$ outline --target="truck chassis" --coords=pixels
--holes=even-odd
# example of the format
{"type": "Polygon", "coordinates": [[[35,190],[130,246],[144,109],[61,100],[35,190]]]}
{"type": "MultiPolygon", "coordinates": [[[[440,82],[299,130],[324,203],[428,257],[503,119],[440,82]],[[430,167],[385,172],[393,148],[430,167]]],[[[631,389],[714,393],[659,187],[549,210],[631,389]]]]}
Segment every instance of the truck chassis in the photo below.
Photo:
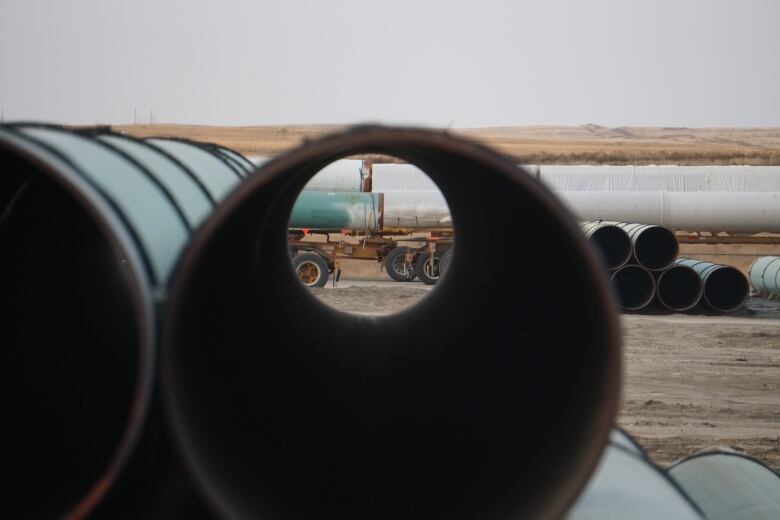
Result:
{"type": "Polygon", "coordinates": [[[293,265],[301,282],[310,287],[324,287],[330,277],[335,287],[341,276],[341,260],[350,259],[380,262],[382,269],[386,270],[391,279],[401,282],[417,278],[429,285],[435,284],[449,263],[449,254],[454,242],[452,229],[399,229],[386,229],[376,233],[366,233],[350,230],[324,230],[290,229],[288,233],[288,245],[293,265]],[[306,238],[324,235],[325,241],[313,241],[306,238]]]}

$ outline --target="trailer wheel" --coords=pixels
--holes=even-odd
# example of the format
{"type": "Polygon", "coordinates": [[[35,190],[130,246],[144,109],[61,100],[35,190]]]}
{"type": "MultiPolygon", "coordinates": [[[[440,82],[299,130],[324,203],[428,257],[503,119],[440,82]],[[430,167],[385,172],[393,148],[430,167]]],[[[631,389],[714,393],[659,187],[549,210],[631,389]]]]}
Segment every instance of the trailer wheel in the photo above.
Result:
{"type": "Polygon", "coordinates": [[[427,285],[435,285],[440,276],[440,260],[441,258],[439,254],[434,254],[433,265],[429,262],[430,256],[430,252],[425,252],[420,254],[415,264],[415,272],[420,280],[427,285]]]}
{"type": "Polygon", "coordinates": [[[452,249],[447,249],[442,255],[439,261],[439,277],[441,278],[446,272],[448,268],[450,262],[452,249]]]}
{"type": "Polygon", "coordinates": [[[411,249],[405,246],[397,247],[390,251],[386,258],[386,270],[391,279],[400,282],[408,282],[413,280],[416,276],[414,263],[407,263],[405,256],[411,249]]]}
{"type": "Polygon", "coordinates": [[[329,268],[327,263],[319,254],[313,253],[303,253],[293,258],[292,263],[298,277],[303,284],[308,287],[324,287],[327,282],[329,274],[329,268]]]}

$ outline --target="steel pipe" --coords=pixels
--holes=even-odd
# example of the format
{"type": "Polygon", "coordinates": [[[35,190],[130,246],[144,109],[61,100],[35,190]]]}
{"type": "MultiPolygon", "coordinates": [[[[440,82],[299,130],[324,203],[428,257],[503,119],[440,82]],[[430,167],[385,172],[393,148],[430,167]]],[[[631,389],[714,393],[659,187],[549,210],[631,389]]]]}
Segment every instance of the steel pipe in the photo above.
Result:
{"type": "Polygon", "coordinates": [[[215,510],[226,517],[301,518],[488,518],[509,517],[552,518],[561,516],[577,496],[597,463],[616,410],[620,367],[616,308],[599,262],[574,221],[550,193],[502,157],[484,147],[438,131],[361,127],[308,143],[267,163],[236,190],[194,236],[172,282],[161,368],[166,410],[183,457],[215,510]],[[345,314],[323,305],[301,285],[291,267],[286,243],[288,218],[301,189],[317,171],[337,158],[366,153],[393,155],[419,165],[437,182],[451,207],[458,238],[448,273],[426,299],[399,314],[377,317],[345,314]],[[494,221],[534,221],[526,241],[507,242],[500,261],[484,256],[482,246],[505,238],[494,221]],[[550,313],[562,291],[586,294],[563,319],[550,313]],[[536,258],[526,253],[528,240],[548,253],[549,263],[539,272],[536,258]],[[533,277],[511,275],[533,270],[533,277]]]}
{"type": "Polygon", "coordinates": [[[743,306],[749,297],[750,289],[749,282],[743,273],[734,267],[702,261],[694,259],[681,257],[676,260],[674,264],[690,267],[696,272],[702,281],[704,288],[702,299],[713,310],[724,312],[732,312],[743,306]]]}
{"type": "Polygon", "coordinates": [[[677,462],[667,469],[667,473],[685,492],[700,509],[708,520],[761,519],[773,519],[780,518],[780,475],[760,462],[744,455],[732,452],[719,450],[698,453],[677,462]]]}
{"type": "Polygon", "coordinates": [[[626,232],[621,228],[612,224],[599,221],[581,222],[581,228],[587,239],[599,252],[606,268],[612,270],[619,268],[626,264],[631,259],[633,252],[633,246],[630,238],[626,232]]]}
{"type": "Polygon", "coordinates": [[[751,264],[748,274],[749,280],[755,292],[760,296],[766,297],[774,299],[780,296],[780,257],[774,256],[764,256],[758,258],[751,264]]]}
{"type": "Polygon", "coordinates": [[[675,265],[657,274],[656,281],[656,298],[659,304],[670,310],[682,312],[693,308],[700,302],[704,289],[704,285],[696,271],[689,267],[682,265],[675,265]]]}
{"type": "Polygon", "coordinates": [[[655,294],[656,284],[655,280],[651,272],[643,266],[635,264],[628,264],[610,273],[610,281],[619,303],[624,310],[641,310],[652,302],[655,294]]]}
{"type": "Polygon", "coordinates": [[[628,235],[633,245],[633,258],[640,264],[652,271],[661,271],[672,265],[679,251],[679,245],[675,236],[670,230],[658,225],[603,221],[607,224],[614,225],[624,230],[628,235]]]}
{"type": "MultiPolygon", "coordinates": [[[[137,512],[143,498],[162,492],[141,463],[134,474],[127,464],[143,450],[155,471],[162,471],[173,453],[156,451],[155,445],[165,442],[148,416],[153,401],[157,308],[175,261],[191,233],[211,211],[215,202],[205,183],[185,163],[183,154],[162,151],[153,144],[113,134],[89,135],[46,125],[0,125],[0,285],[0,312],[3,317],[2,364],[5,368],[2,404],[6,437],[3,467],[8,476],[2,512],[13,518],[82,518],[98,510],[110,517],[137,512]],[[142,433],[148,444],[139,445],[142,433]]],[[[182,143],[194,164],[196,155],[206,154],[217,168],[208,172],[227,186],[239,180],[234,169],[196,145],[182,143]]]]}

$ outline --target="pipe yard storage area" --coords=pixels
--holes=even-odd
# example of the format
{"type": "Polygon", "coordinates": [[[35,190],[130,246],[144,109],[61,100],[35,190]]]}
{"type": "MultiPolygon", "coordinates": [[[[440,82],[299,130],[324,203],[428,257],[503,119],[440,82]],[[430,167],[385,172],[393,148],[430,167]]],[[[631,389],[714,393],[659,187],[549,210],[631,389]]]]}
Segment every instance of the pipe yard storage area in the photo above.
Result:
{"type": "MultiPolygon", "coordinates": [[[[14,478],[3,510],[11,517],[60,518],[571,518],[683,518],[717,520],[760,509],[769,519],[780,514],[780,403],[780,269],[773,236],[780,208],[751,195],[762,221],[737,211],[740,192],[723,180],[714,191],[711,172],[640,177],[562,192],[545,182],[545,167],[524,169],[487,147],[439,131],[375,126],[358,127],[319,139],[255,166],[232,148],[165,135],[141,140],[103,128],[76,130],[41,124],[0,125],[0,278],[3,324],[4,406],[11,437],[3,463],[14,478]],[[696,247],[761,249],[745,267],[690,253],[696,247]],[[661,212],[645,212],[642,196],[661,192],[661,212]],[[378,162],[387,155],[423,166],[430,179],[408,164],[378,162]],[[348,262],[369,266],[384,278],[361,276],[348,262]]],[[[744,182],[767,181],[758,173],[744,182]]]]}

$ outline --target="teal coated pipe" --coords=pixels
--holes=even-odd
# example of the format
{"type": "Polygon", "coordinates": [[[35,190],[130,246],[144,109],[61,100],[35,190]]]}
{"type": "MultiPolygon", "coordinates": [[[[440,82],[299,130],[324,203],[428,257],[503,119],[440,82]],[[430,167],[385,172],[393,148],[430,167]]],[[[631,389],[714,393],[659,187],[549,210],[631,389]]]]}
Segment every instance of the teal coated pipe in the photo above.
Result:
{"type": "Polygon", "coordinates": [[[702,300],[712,309],[723,312],[732,312],[744,305],[749,296],[749,282],[742,272],[731,266],[707,262],[689,258],[680,257],[675,261],[675,265],[683,265],[691,268],[698,274],[704,285],[702,300]]]}
{"type": "Polygon", "coordinates": [[[667,473],[702,511],[708,520],[743,520],[752,519],[759,520],[780,518],[780,475],[762,463],[744,455],[728,451],[718,450],[697,453],[674,464],[667,469],[667,473]]]}
{"type": "Polygon", "coordinates": [[[703,516],[697,507],[679,486],[647,457],[639,446],[623,433],[614,429],[598,467],[585,490],[565,518],[569,520],[646,520],[669,519],[704,520],[703,516]]]}
{"type": "MultiPolygon", "coordinates": [[[[2,508],[8,517],[82,518],[106,506],[108,493],[116,487],[130,488],[125,477],[128,459],[140,450],[139,439],[149,425],[155,367],[158,306],[165,300],[167,285],[176,261],[192,233],[212,211],[217,201],[241,180],[236,160],[222,159],[214,149],[194,143],[167,139],[138,140],[117,134],[73,131],[48,124],[0,124],[0,314],[4,318],[0,362],[6,369],[2,399],[9,450],[3,455],[4,470],[13,476],[2,508]]],[[[132,516],[124,506],[117,510],[132,516]]]]}
{"type": "Polygon", "coordinates": [[[749,280],[755,292],[760,296],[767,297],[773,299],[780,297],[780,257],[776,256],[764,256],[756,259],[751,265],[748,272],[749,280]]]}
{"type": "Polygon", "coordinates": [[[347,229],[361,231],[375,231],[382,228],[383,196],[379,193],[353,192],[335,192],[313,191],[303,190],[297,198],[290,217],[289,227],[328,230],[336,230],[347,229]]]}

